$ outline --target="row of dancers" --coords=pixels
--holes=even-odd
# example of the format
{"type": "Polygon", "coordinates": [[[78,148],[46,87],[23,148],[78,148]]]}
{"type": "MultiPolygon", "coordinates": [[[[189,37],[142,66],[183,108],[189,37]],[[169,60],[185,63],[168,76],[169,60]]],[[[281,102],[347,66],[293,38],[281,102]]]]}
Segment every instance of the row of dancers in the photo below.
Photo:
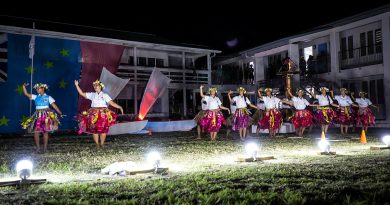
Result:
{"type": "Polygon", "coordinates": [[[232,98],[232,91],[227,92],[230,103],[235,105],[232,111],[223,106],[220,100],[216,95],[218,90],[214,87],[210,87],[208,95],[203,94],[203,86],[200,86],[200,95],[202,98],[202,110],[196,115],[194,119],[198,124],[198,138],[200,138],[202,130],[210,133],[211,140],[216,140],[217,134],[223,123],[234,131],[238,131],[240,136],[241,140],[245,140],[247,133],[247,128],[252,124],[256,125],[261,129],[268,129],[270,137],[274,137],[277,134],[283,121],[279,108],[280,103],[286,104],[294,107],[295,111],[290,120],[293,124],[296,130],[297,136],[303,136],[305,129],[316,124],[320,125],[322,132],[327,133],[329,126],[335,123],[340,124],[341,134],[347,134],[349,126],[355,123],[360,124],[365,131],[371,126],[375,124],[375,116],[369,107],[373,107],[379,110],[379,107],[373,104],[366,96],[367,92],[359,92],[359,98],[354,98],[347,95],[347,88],[340,88],[340,95],[336,95],[326,87],[320,87],[319,94],[315,94],[313,90],[310,94],[311,97],[318,101],[318,103],[310,103],[304,97],[305,91],[301,89],[297,90],[294,96],[290,89],[287,89],[287,93],[291,100],[285,99],[279,99],[272,94],[272,88],[258,89],[258,97],[263,102],[263,106],[256,106],[251,103],[249,99],[245,96],[246,92],[245,88],[241,87],[237,89],[238,95],[232,98]],[[230,116],[226,120],[220,110],[227,110],[230,116]],[[251,115],[248,107],[256,109],[255,115],[251,115]]]}
{"type": "MultiPolygon", "coordinates": [[[[369,106],[379,109],[378,107],[372,104],[370,100],[365,97],[367,93],[363,92],[359,92],[360,98],[352,99],[346,95],[347,90],[343,88],[339,90],[342,94],[334,96],[325,86],[320,88],[321,94],[317,95],[311,92],[312,97],[318,100],[318,104],[310,104],[307,100],[303,98],[304,93],[301,89],[297,91],[295,96],[288,89],[288,94],[291,98],[291,100],[280,99],[272,95],[272,88],[258,89],[259,99],[264,102],[264,110],[251,103],[249,99],[245,96],[246,92],[245,88],[241,87],[238,90],[239,96],[232,97],[232,92],[227,93],[230,102],[235,104],[236,109],[231,113],[229,108],[224,107],[217,95],[217,89],[213,87],[209,89],[208,96],[203,93],[204,86],[200,86],[200,95],[202,98],[202,109],[195,118],[198,125],[198,134],[202,130],[209,132],[212,140],[216,140],[218,132],[223,124],[231,125],[233,131],[239,131],[241,139],[245,139],[247,134],[247,128],[252,124],[256,124],[262,129],[268,129],[271,137],[276,135],[282,123],[282,116],[279,110],[279,103],[284,103],[293,106],[296,110],[291,119],[296,129],[299,136],[303,136],[304,129],[316,123],[321,125],[321,130],[326,133],[329,125],[336,121],[341,124],[342,133],[346,133],[349,126],[355,117],[366,131],[369,126],[375,124],[375,118],[369,106]],[[226,122],[221,110],[226,110],[230,116],[226,122]],[[252,118],[248,107],[256,109],[255,117],[252,118]],[[358,107],[357,113],[352,111],[351,106],[358,107]],[[308,110],[308,106],[316,108],[315,110],[308,110]],[[333,99],[337,100],[338,104],[333,103],[333,99]],[[330,106],[337,107],[336,111],[330,106]]],[[[123,108],[112,100],[107,94],[103,92],[104,84],[98,80],[92,83],[95,92],[85,92],[79,87],[79,83],[76,79],[74,83],[79,95],[87,99],[92,101],[90,109],[78,115],[79,129],[79,134],[84,133],[92,134],[97,147],[103,147],[105,142],[106,136],[110,126],[116,123],[117,114],[108,108],[109,105],[120,110],[123,115],[123,108]]],[[[49,134],[57,130],[60,124],[60,120],[64,115],[55,103],[55,99],[45,93],[48,89],[48,85],[40,83],[33,86],[37,94],[28,93],[25,82],[23,85],[23,92],[25,96],[34,101],[36,110],[33,115],[21,124],[23,129],[27,129],[29,133],[34,133],[34,139],[36,146],[36,150],[40,152],[40,134],[43,133],[43,152],[47,150],[49,134]]]]}

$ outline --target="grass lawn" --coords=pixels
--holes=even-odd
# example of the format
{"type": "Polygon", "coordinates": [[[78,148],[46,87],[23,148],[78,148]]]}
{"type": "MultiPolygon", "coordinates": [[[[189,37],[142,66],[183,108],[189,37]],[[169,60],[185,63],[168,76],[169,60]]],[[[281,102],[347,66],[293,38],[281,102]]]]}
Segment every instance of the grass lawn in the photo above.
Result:
{"type": "MultiPolygon", "coordinates": [[[[177,132],[173,133],[155,134],[151,137],[144,135],[108,136],[105,149],[96,149],[90,136],[55,136],[50,138],[49,151],[44,154],[34,154],[32,137],[0,137],[0,181],[16,180],[14,168],[17,160],[28,158],[34,161],[34,178],[47,178],[49,183],[31,186],[21,189],[14,187],[0,187],[0,203],[19,204],[390,204],[390,150],[373,151],[369,149],[371,145],[382,145],[378,136],[367,134],[368,145],[360,145],[358,140],[342,138],[336,134],[329,134],[332,138],[345,140],[331,142],[331,150],[338,153],[332,156],[319,155],[316,143],[320,134],[313,134],[301,139],[290,139],[285,135],[272,139],[265,137],[251,139],[262,142],[262,149],[260,155],[274,155],[275,160],[246,163],[236,161],[238,156],[244,154],[243,144],[234,133],[234,139],[223,137],[216,142],[212,142],[206,137],[201,140],[195,140],[195,132],[177,132]],[[163,158],[163,166],[169,167],[169,172],[162,175],[148,174],[129,176],[111,176],[100,174],[100,170],[111,163],[122,161],[132,161],[141,166],[145,166],[145,154],[151,150],[159,150],[163,158]]],[[[349,137],[357,137],[360,135],[356,134],[349,137]]]]}

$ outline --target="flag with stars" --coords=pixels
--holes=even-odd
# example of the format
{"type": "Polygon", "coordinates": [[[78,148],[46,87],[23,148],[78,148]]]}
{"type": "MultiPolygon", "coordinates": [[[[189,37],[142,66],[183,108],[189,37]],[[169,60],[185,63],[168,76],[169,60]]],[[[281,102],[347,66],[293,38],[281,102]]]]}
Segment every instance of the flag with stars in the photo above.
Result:
{"type": "MultiPolygon", "coordinates": [[[[29,99],[23,94],[22,85],[30,82],[30,74],[33,73],[33,84],[38,83],[44,83],[48,85],[49,89],[46,93],[54,98],[58,107],[67,116],[61,120],[60,129],[74,129],[77,125],[72,116],[74,116],[77,112],[78,94],[73,85],[73,81],[79,78],[80,74],[81,65],[79,61],[81,55],[80,45],[80,41],[76,41],[41,37],[35,36],[33,44],[34,52],[34,65],[32,68],[30,59],[31,49],[31,36],[12,34],[7,34],[7,78],[6,82],[0,84],[0,92],[2,96],[0,103],[0,133],[11,132],[25,132],[21,128],[20,124],[29,114],[29,99]]],[[[34,102],[33,104],[33,110],[35,110],[34,102]]],[[[32,94],[36,94],[35,89],[32,94]]],[[[27,87],[28,92],[31,89],[27,87]]]]}

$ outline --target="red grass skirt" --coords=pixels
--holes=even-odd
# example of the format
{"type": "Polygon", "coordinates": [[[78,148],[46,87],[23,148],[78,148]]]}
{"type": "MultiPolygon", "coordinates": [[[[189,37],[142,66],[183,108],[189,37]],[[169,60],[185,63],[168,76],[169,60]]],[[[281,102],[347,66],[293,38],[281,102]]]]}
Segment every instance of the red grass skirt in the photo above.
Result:
{"type": "Polygon", "coordinates": [[[28,133],[33,133],[37,132],[42,133],[53,132],[57,130],[60,123],[60,122],[57,115],[53,110],[49,109],[39,109],[41,110],[36,110],[33,115],[24,122],[21,123],[23,129],[28,129],[28,133]]]}
{"type": "Polygon", "coordinates": [[[200,120],[200,124],[203,129],[208,131],[209,132],[218,132],[222,124],[225,120],[220,110],[217,111],[207,110],[203,118],[200,120]]]}
{"type": "Polygon", "coordinates": [[[333,124],[333,121],[337,116],[336,112],[331,108],[329,107],[319,107],[321,108],[317,109],[315,117],[317,123],[321,125],[326,125],[333,124]]]}
{"type": "Polygon", "coordinates": [[[261,129],[268,129],[274,131],[278,130],[280,128],[282,121],[282,116],[279,110],[275,109],[272,109],[269,111],[264,112],[262,119],[258,122],[258,126],[259,125],[261,129]]]}
{"type": "Polygon", "coordinates": [[[350,125],[353,121],[353,113],[349,107],[341,107],[337,109],[337,122],[342,125],[350,125]]]}
{"type": "Polygon", "coordinates": [[[107,108],[103,107],[105,108],[90,108],[87,113],[85,110],[79,117],[79,129],[78,133],[80,134],[83,132],[94,134],[101,134],[106,133],[109,131],[109,127],[117,122],[116,121],[117,114],[107,108]]]}
{"type": "Polygon", "coordinates": [[[370,108],[366,107],[365,108],[361,107],[360,107],[358,111],[357,120],[357,124],[359,124],[363,126],[366,126],[375,125],[375,117],[373,113],[370,108]]]}
{"type": "Polygon", "coordinates": [[[295,111],[295,112],[291,118],[291,122],[293,123],[295,128],[304,127],[308,127],[313,124],[313,117],[310,111],[303,109],[305,110],[299,110],[295,111]]]}
{"type": "Polygon", "coordinates": [[[205,115],[207,111],[208,110],[202,110],[200,111],[199,111],[197,115],[194,117],[194,121],[198,124],[200,123],[200,121],[205,115]]]}
{"type": "Polygon", "coordinates": [[[251,121],[250,112],[247,108],[241,108],[236,110],[233,116],[232,123],[232,130],[235,131],[239,130],[241,128],[247,128],[250,124],[251,121]]]}

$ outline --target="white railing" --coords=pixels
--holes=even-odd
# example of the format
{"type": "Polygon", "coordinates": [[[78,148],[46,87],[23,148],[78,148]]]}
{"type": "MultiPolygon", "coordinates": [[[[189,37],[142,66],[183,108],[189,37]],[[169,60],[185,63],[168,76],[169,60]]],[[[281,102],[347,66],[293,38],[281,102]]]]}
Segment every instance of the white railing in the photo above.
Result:
{"type": "MultiPolygon", "coordinates": [[[[161,72],[172,80],[171,83],[186,84],[207,84],[210,77],[207,70],[196,70],[196,73],[192,70],[181,69],[171,68],[159,68],[161,72]]],[[[130,78],[130,82],[147,82],[154,68],[152,67],[136,66],[120,65],[117,72],[117,76],[126,78],[130,78]]]]}

